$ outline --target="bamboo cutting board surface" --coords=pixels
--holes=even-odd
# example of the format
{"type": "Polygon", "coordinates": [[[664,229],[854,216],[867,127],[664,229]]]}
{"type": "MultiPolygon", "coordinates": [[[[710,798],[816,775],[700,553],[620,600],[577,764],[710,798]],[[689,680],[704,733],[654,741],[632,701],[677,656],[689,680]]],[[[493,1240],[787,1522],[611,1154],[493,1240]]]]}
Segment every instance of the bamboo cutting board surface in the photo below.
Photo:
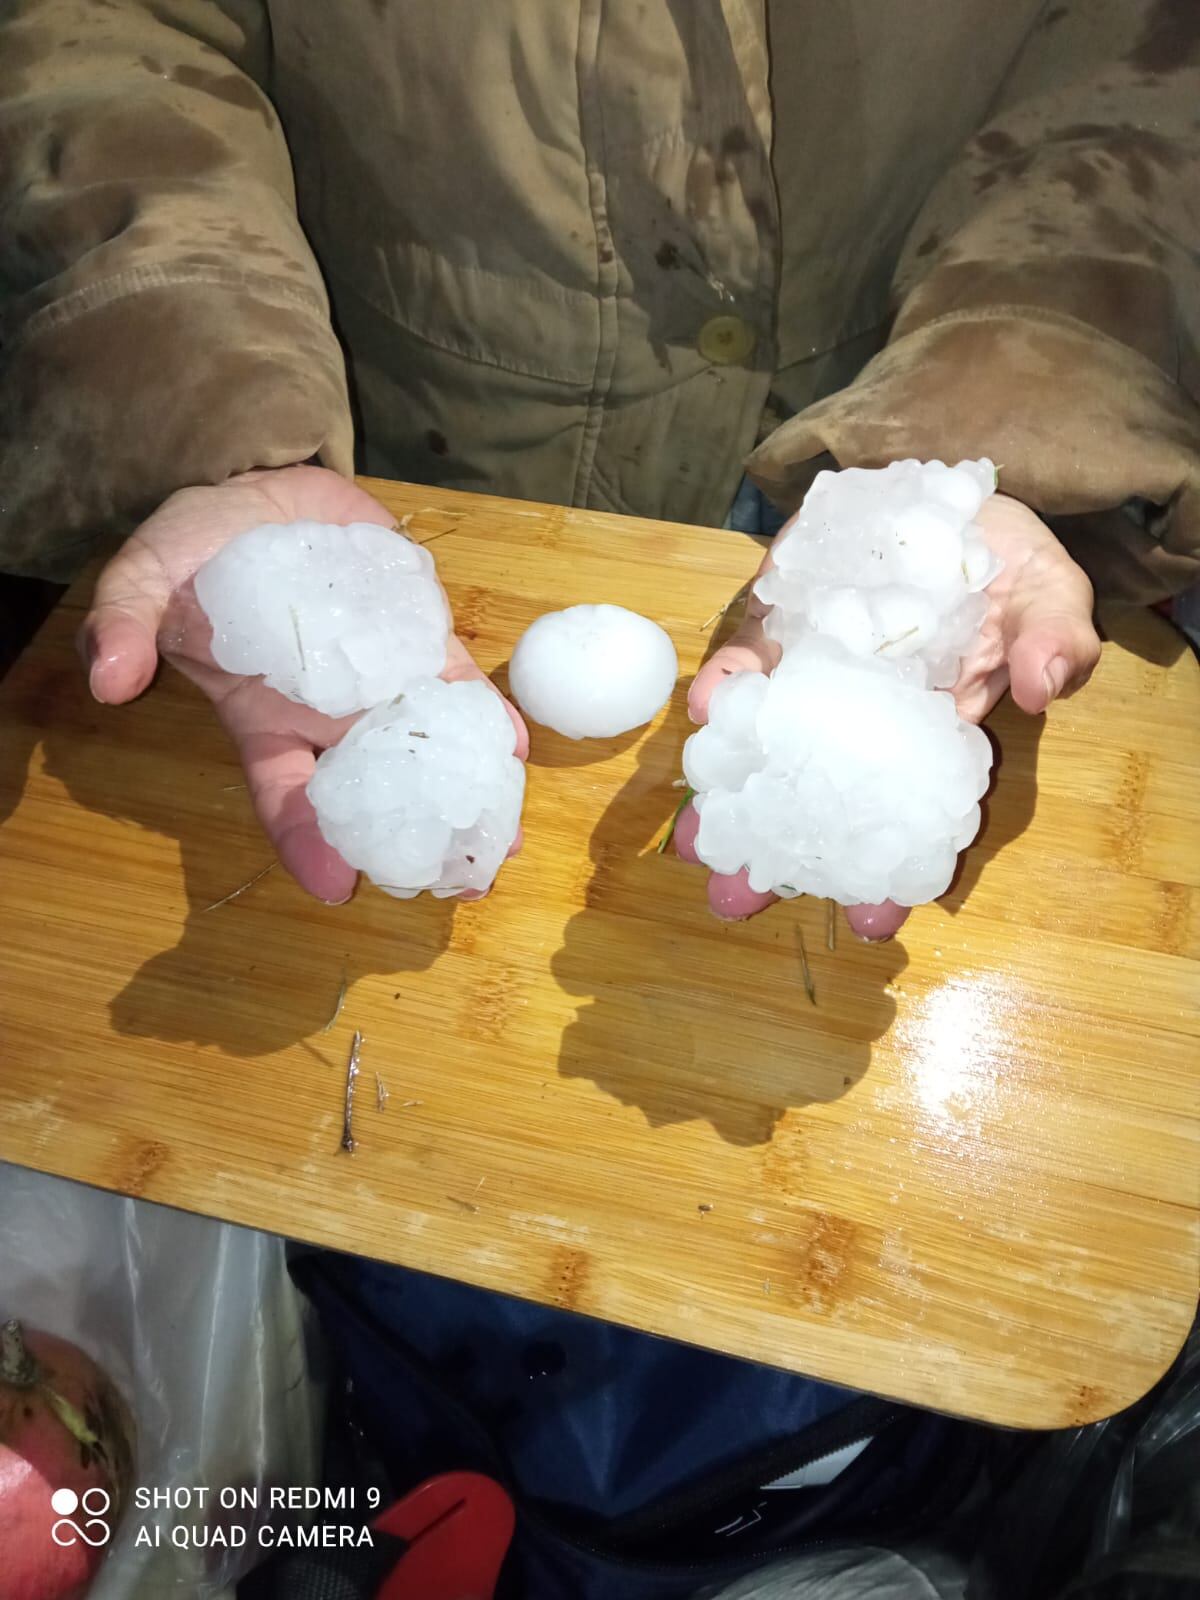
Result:
{"type": "Polygon", "coordinates": [[[579,745],[534,728],[523,851],[484,903],[398,902],[367,886],[339,910],[316,905],[277,868],[234,901],[205,910],[270,862],[224,739],[191,688],[170,673],[135,707],[112,711],[90,703],[71,648],[83,594],[72,594],[0,689],[0,1158],[149,1199],[428,1270],[940,1409],[1027,1427],[1084,1423],[1131,1403],[1165,1370],[1191,1323],[1198,1283],[1197,1009],[1200,939],[1200,673],[1169,627],[1147,613],[1116,624],[1091,688],[1036,720],[1004,704],[989,721],[1001,754],[984,830],[945,901],[917,911],[895,942],[868,948],[840,927],[829,951],[825,904],[800,901],[740,926],[710,917],[699,872],[654,849],[676,804],[687,685],[715,630],[702,626],[752,572],[759,552],[737,535],[392,484],[370,484],[435,552],[461,628],[485,669],[500,672],[520,632],[539,612],[577,601],[617,601],[660,619],[678,644],[684,675],[669,711],[638,736],[579,745]],[[365,1035],[352,1156],[339,1151],[347,1051],[355,1027],[365,1035]],[[796,928],[802,929],[817,994],[811,1005],[797,969],[796,928]],[[391,1098],[376,1108],[376,1072],[391,1098]]]}

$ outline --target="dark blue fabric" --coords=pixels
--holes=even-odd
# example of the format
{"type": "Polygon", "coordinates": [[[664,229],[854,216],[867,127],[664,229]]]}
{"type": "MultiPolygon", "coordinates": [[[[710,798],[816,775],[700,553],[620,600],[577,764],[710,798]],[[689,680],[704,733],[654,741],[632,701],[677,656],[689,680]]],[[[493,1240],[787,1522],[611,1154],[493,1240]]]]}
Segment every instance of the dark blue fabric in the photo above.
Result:
{"type": "Polygon", "coordinates": [[[775,537],[787,519],[786,515],[778,510],[748,477],[744,476],[726,519],[725,527],[731,530],[758,536],[775,537]]]}
{"type": "Polygon", "coordinates": [[[336,1367],[351,1385],[354,1415],[398,1495],[442,1471],[475,1469],[505,1484],[518,1507],[517,1531],[496,1600],[684,1600],[706,1580],[761,1566],[775,1548],[827,1537],[849,1540],[917,1525],[943,1494],[960,1495],[975,1470],[967,1425],[883,1405],[836,1388],[429,1276],[349,1257],[317,1254],[293,1262],[293,1273],[318,1310],[336,1367]],[[796,1465],[797,1437],[816,1429],[828,1450],[832,1429],[859,1433],[862,1409],[883,1422],[874,1442],[830,1487],[762,1495],[759,1455],[780,1446],[772,1477],[796,1465]]]}
{"type": "Polygon", "coordinates": [[[341,1288],[379,1324],[419,1352],[499,1440],[526,1495],[615,1519],[774,1440],[787,1438],[855,1398],[846,1391],[572,1314],[540,1307],[461,1284],[347,1257],[337,1263],[341,1288]]]}

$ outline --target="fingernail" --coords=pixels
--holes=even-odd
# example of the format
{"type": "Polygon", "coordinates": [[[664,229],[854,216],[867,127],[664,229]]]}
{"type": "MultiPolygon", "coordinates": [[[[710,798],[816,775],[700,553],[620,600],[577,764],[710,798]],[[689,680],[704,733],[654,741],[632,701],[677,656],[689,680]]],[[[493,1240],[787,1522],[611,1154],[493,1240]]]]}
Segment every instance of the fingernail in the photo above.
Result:
{"type": "Polygon", "coordinates": [[[1067,660],[1061,656],[1056,656],[1048,664],[1043,673],[1043,679],[1049,703],[1063,692],[1069,676],[1070,669],[1067,660]]]}
{"type": "Polygon", "coordinates": [[[876,935],[855,933],[853,936],[861,942],[873,945],[876,945],[892,941],[894,937],[893,933],[880,936],[876,935]]]}
{"type": "Polygon", "coordinates": [[[100,691],[98,682],[101,663],[93,661],[89,669],[88,677],[89,689],[92,696],[99,704],[108,704],[106,698],[100,691]]]}

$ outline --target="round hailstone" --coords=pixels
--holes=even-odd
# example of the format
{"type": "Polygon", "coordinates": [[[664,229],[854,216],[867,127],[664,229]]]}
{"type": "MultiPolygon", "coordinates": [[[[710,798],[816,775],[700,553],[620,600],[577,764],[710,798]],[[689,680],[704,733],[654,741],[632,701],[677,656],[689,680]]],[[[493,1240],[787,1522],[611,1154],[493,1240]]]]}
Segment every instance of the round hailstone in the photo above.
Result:
{"type": "Polygon", "coordinates": [[[856,658],[836,641],[810,636],[788,648],[774,674],[737,673],[717,686],[711,698],[708,724],[688,739],[683,764],[701,818],[695,848],[701,860],[722,875],[748,868],[752,890],[830,897],[846,905],[892,900],[906,907],[934,899],[948,888],[958,852],[973,840],[980,823],[979,799],[987,788],[993,750],[984,732],[960,720],[951,696],[910,683],[875,658],[856,658]]]}
{"type": "Polygon", "coordinates": [[[341,526],[302,521],[286,525],[266,524],[235,538],[195,574],[196,597],[213,626],[212,653],[217,665],[233,674],[263,676],[267,685],[291,699],[332,716],[344,716],[391,699],[411,677],[436,675],[444,668],[450,619],[430,554],[400,534],[367,522],[341,526]]]}
{"type": "Polygon", "coordinates": [[[479,680],[451,683],[426,677],[412,682],[394,701],[362,717],[337,745],[322,753],[307,789],[324,839],[350,864],[396,898],[411,898],[428,889],[438,898],[490,887],[519,830],[526,768],[514,755],[517,734],[501,699],[479,680]]]}
{"type": "Polygon", "coordinates": [[[527,630],[513,651],[509,684],[520,707],[534,721],[573,739],[616,736],[649,722],[669,700],[678,675],[677,655],[668,634],[656,623],[622,607],[604,604],[575,606],[539,617],[527,630]]]}
{"type": "Polygon", "coordinates": [[[906,459],[879,470],[850,469],[818,474],[799,512],[773,546],[774,568],[757,581],[756,595],[774,608],[765,621],[766,633],[785,647],[814,633],[839,640],[851,653],[905,664],[909,677],[936,689],[954,685],[962,657],[973,645],[989,607],[984,590],[1002,568],[973,520],[994,490],[997,475],[991,461],[961,462],[955,467],[906,459]]]}

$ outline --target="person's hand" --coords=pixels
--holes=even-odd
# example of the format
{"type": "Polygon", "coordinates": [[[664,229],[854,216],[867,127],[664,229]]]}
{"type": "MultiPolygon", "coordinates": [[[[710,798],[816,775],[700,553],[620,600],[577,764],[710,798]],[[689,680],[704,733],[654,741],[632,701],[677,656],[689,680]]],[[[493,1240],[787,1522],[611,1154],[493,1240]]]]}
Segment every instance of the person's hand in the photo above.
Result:
{"type": "MultiPolygon", "coordinates": [[[[341,525],[361,520],[395,528],[397,519],[364,491],[334,472],[313,465],[248,473],[221,486],[190,488],[177,492],[139,528],[102,571],[79,641],[93,696],[104,704],[123,704],[147,689],[161,656],[203,689],[239,752],[255,811],[281,862],[308,892],[329,903],[341,903],[352,894],[358,874],[323,840],[305,790],[319,753],[339,740],[356,718],[330,719],[267,688],[261,678],[229,674],[214,665],[209,647],[211,627],[196,601],[192,581],[195,572],[228,541],[259,524],[307,519],[341,525]]],[[[444,678],[448,681],[476,678],[490,683],[456,636],[451,638],[444,678]]],[[[528,756],[528,734],[518,713],[504,701],[517,730],[517,755],[528,756]]]]}
{"type": "MultiPolygon", "coordinates": [[[[1100,643],[1092,623],[1093,595],[1090,582],[1039,518],[1022,503],[998,494],[983,505],[977,520],[990,547],[1002,558],[1005,567],[988,589],[990,608],[977,645],[965,659],[953,692],[961,717],[978,724],[1009,687],[1016,703],[1025,713],[1039,714],[1055,699],[1071,693],[1087,682],[1100,656],[1100,643]]],[[[745,670],[771,672],[779,659],[779,647],[765,636],[762,621],[767,609],[752,593],[744,622],[732,639],[701,668],[689,693],[689,712],[694,722],[705,723],[712,690],[725,676],[745,670]]],[[[710,875],[708,891],[712,910],[724,918],[745,918],[767,908],[777,897],[750,890],[745,869],[735,876],[710,875]]],[[[887,901],[879,906],[849,906],[846,914],[852,930],[864,938],[886,938],[897,932],[909,910],[887,901]]],[[[695,843],[700,818],[691,805],[680,817],[673,836],[678,854],[696,863],[695,843]]],[[[772,565],[769,552],[759,572],[772,565]]]]}

